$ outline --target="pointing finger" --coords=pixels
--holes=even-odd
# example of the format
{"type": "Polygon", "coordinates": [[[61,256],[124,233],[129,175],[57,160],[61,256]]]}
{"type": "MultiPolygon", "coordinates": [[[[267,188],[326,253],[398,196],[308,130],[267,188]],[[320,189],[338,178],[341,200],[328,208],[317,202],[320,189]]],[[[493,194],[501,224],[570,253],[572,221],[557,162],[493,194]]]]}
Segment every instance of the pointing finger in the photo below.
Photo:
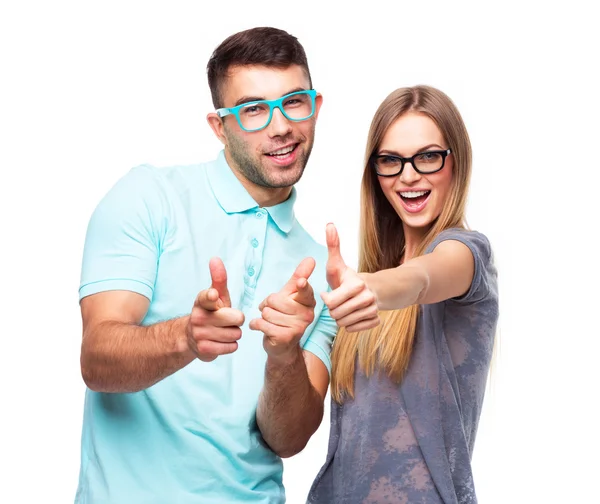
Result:
{"type": "Polygon", "coordinates": [[[209,267],[212,283],[211,287],[215,289],[218,293],[219,297],[222,301],[224,306],[231,307],[231,301],[227,286],[227,273],[224,265],[221,259],[217,257],[213,257],[209,263],[209,267]]]}

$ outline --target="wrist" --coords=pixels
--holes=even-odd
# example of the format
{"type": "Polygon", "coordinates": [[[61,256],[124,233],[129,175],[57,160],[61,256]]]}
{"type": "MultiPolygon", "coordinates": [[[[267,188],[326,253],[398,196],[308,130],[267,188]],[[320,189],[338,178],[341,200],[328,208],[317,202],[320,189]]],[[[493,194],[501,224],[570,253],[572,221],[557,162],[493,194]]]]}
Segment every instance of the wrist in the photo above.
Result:
{"type": "Polygon", "coordinates": [[[299,344],[297,344],[285,352],[279,352],[271,354],[267,352],[268,356],[266,365],[268,368],[273,370],[278,369],[284,370],[290,368],[299,361],[303,360],[302,350],[299,344]]]}
{"type": "Polygon", "coordinates": [[[189,322],[190,316],[188,315],[179,318],[174,321],[173,333],[174,335],[174,357],[180,359],[187,359],[191,361],[195,358],[195,355],[190,348],[188,341],[189,341],[189,334],[190,326],[189,322]]]}

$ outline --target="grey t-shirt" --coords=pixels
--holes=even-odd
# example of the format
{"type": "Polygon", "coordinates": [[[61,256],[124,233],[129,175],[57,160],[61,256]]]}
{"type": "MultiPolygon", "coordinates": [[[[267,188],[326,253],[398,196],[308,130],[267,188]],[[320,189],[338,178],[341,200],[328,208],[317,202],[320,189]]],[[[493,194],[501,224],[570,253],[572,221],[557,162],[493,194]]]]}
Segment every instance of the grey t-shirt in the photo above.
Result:
{"type": "Polygon", "coordinates": [[[469,291],[461,297],[430,305],[422,305],[411,360],[406,374],[400,386],[391,381],[384,372],[365,377],[358,365],[355,377],[355,398],[340,405],[332,401],[330,439],[326,461],[313,483],[307,502],[314,504],[475,504],[477,500],[470,463],[491,359],[498,316],[497,274],[489,241],[481,233],[459,229],[448,229],[439,235],[425,253],[431,252],[442,240],[457,240],[469,246],[475,260],[475,274],[469,291]]]}

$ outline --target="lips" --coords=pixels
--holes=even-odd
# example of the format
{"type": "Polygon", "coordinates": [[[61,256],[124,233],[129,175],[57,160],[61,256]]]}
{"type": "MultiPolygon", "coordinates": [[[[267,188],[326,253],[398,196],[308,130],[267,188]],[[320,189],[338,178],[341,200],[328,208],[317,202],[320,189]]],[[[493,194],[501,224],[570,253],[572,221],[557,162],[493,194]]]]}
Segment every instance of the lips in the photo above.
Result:
{"type": "Polygon", "coordinates": [[[281,157],[287,155],[295,150],[298,144],[296,143],[278,149],[270,152],[266,153],[266,155],[274,157],[281,157]]]}
{"type": "Polygon", "coordinates": [[[403,207],[407,212],[412,213],[417,213],[424,209],[428,201],[431,194],[431,190],[412,190],[410,191],[403,191],[397,192],[403,207]]]}
{"type": "Polygon", "coordinates": [[[296,161],[299,150],[297,147],[299,146],[299,143],[295,143],[275,150],[264,154],[271,162],[277,166],[282,167],[287,167],[291,165],[296,161]]]}

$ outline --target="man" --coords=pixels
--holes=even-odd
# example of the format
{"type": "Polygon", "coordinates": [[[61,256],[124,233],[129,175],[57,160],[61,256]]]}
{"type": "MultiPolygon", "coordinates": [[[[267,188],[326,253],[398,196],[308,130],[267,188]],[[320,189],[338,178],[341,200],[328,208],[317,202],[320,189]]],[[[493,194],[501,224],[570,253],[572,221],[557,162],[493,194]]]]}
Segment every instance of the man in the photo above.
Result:
{"type": "MultiPolygon", "coordinates": [[[[83,331],[80,368],[87,387],[83,427],[80,479],[76,499],[77,503],[188,503],[285,502],[281,459],[300,452],[321,422],[330,369],[329,350],[337,327],[317,293],[327,290],[325,270],[326,250],[311,239],[294,217],[295,183],[300,179],[311,152],[322,96],[313,89],[304,49],[293,36],[274,28],[256,28],[232,35],[216,49],[208,64],[208,79],[216,111],[207,115],[210,126],[225,147],[215,161],[199,165],[165,168],[137,167],[120,179],[94,210],[86,237],[80,291],[83,331]]],[[[340,284],[344,266],[338,257],[327,275],[340,284]]],[[[359,313],[352,322],[365,318],[359,313]]]]}

